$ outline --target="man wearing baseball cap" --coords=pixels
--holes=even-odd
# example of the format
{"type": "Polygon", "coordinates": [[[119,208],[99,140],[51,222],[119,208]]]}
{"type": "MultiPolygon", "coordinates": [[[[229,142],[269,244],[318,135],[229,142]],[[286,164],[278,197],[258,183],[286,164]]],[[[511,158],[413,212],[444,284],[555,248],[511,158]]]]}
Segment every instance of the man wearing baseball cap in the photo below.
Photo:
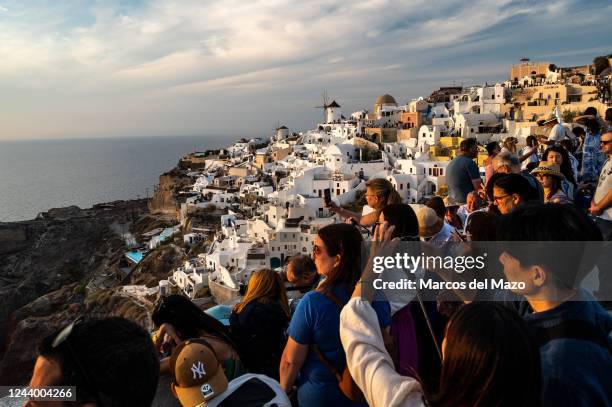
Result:
{"type": "Polygon", "coordinates": [[[173,393],[184,407],[213,407],[223,405],[239,405],[243,407],[267,406],[290,407],[291,404],[285,393],[274,379],[258,374],[247,374],[239,377],[228,383],[222,366],[210,344],[204,339],[197,338],[185,341],[175,348],[170,359],[171,384],[173,393]]]}
{"type": "Polygon", "coordinates": [[[454,228],[443,221],[436,213],[433,209],[424,205],[413,204],[411,206],[415,212],[419,225],[419,234],[422,239],[434,243],[444,243],[450,241],[459,241],[461,240],[454,228]]]}

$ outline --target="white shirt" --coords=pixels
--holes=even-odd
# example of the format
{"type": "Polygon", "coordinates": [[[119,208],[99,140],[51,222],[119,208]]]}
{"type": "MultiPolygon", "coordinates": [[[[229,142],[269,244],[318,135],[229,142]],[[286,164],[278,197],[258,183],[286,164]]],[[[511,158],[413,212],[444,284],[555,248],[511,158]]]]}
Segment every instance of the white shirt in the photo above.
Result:
{"type": "Polygon", "coordinates": [[[574,180],[578,180],[578,169],[579,163],[575,156],[568,152],[568,156],[570,161],[571,166],[573,175],[574,176],[574,180]]]}
{"type": "Polygon", "coordinates": [[[450,225],[445,221],[441,230],[431,238],[430,243],[445,243],[449,241],[453,241],[457,239],[454,238],[454,233],[456,233],[456,229],[450,225]]]}
{"type": "Polygon", "coordinates": [[[393,363],[385,348],[376,313],[369,303],[361,298],[352,298],[343,308],[340,317],[340,337],[346,355],[347,365],[352,377],[363,393],[369,406],[374,407],[425,407],[421,386],[416,379],[400,375],[395,371],[393,363]]]}
{"type": "Polygon", "coordinates": [[[458,208],[457,213],[463,225],[465,225],[466,220],[470,213],[467,207],[467,204],[463,204],[458,208]]]}
{"type": "MultiPolygon", "coordinates": [[[[607,195],[608,191],[612,190],[612,160],[608,159],[604,165],[600,174],[598,183],[596,191],[594,197],[595,202],[598,203],[607,195]]],[[[606,208],[599,217],[605,220],[612,221],[612,205],[611,207],[606,208]]]]}
{"type": "Polygon", "coordinates": [[[571,139],[571,136],[567,133],[569,133],[567,129],[561,124],[557,124],[555,125],[554,125],[550,132],[548,137],[548,141],[560,141],[564,139],[571,139]]]}
{"type": "Polygon", "coordinates": [[[472,212],[467,215],[464,222],[463,223],[463,230],[465,233],[465,229],[467,225],[471,215],[478,212],[486,212],[487,210],[487,208],[481,208],[472,212]]]}
{"type": "MultiPolygon", "coordinates": [[[[391,311],[391,315],[393,315],[400,310],[414,299],[416,295],[416,290],[407,289],[386,289],[382,288],[377,290],[383,293],[390,306],[391,311]]],[[[400,283],[405,279],[416,281],[418,281],[424,277],[424,270],[420,268],[413,273],[408,270],[395,268],[387,269],[386,268],[379,274],[375,274],[375,278],[379,278],[386,283],[392,282],[396,283],[400,283]]]]}
{"type": "Polygon", "coordinates": [[[362,214],[360,215],[364,216],[370,213],[374,212],[374,209],[366,204],[367,205],[364,205],[362,209],[362,214]]]}
{"type": "MultiPolygon", "coordinates": [[[[528,164],[532,162],[539,162],[539,159],[537,153],[536,154],[532,154],[526,159],[521,163],[521,169],[524,170],[526,169],[528,164]]],[[[533,147],[527,146],[521,150],[519,157],[532,153],[535,149],[537,152],[537,147],[533,147]]]]}

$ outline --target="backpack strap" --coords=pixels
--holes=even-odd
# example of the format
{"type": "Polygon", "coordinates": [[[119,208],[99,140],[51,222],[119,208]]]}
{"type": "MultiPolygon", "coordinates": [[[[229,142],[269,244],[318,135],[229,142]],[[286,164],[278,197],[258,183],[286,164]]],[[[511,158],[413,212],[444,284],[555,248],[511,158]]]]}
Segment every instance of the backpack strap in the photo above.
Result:
{"type": "Polygon", "coordinates": [[[538,328],[535,333],[537,343],[540,348],[554,339],[563,339],[561,338],[584,340],[598,345],[612,353],[612,348],[609,341],[604,332],[591,323],[583,320],[566,320],[555,326],[547,328],[538,328]]]}

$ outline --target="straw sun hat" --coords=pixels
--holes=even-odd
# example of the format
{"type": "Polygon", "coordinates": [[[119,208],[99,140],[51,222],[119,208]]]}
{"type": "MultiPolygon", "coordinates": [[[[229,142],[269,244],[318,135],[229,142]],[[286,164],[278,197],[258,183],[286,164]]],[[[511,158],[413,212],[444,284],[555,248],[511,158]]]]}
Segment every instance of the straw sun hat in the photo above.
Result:
{"type": "Polygon", "coordinates": [[[565,178],[563,174],[561,173],[559,165],[555,163],[551,162],[541,162],[536,168],[531,171],[531,174],[542,174],[555,176],[561,179],[565,178]]]}

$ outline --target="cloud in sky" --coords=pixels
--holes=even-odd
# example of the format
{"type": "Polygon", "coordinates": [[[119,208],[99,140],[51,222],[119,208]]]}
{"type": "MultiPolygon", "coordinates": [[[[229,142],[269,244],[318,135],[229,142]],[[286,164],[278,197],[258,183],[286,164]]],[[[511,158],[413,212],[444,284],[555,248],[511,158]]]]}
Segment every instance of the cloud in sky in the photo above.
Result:
{"type": "Polygon", "coordinates": [[[499,0],[451,1],[446,2],[381,0],[359,1],[316,1],[278,0],[205,2],[186,0],[56,2],[52,1],[12,2],[0,0],[0,138],[20,138],[24,137],[235,133],[241,135],[263,135],[279,120],[297,131],[312,128],[321,115],[311,107],[318,105],[323,88],[348,111],[370,107],[377,94],[391,93],[401,102],[429,93],[436,87],[454,82],[477,83],[506,79],[508,66],[523,56],[548,59],[558,64],[589,63],[594,55],[611,52],[612,29],[607,19],[612,11],[609,1],[569,1],[544,2],[499,0]]]}

